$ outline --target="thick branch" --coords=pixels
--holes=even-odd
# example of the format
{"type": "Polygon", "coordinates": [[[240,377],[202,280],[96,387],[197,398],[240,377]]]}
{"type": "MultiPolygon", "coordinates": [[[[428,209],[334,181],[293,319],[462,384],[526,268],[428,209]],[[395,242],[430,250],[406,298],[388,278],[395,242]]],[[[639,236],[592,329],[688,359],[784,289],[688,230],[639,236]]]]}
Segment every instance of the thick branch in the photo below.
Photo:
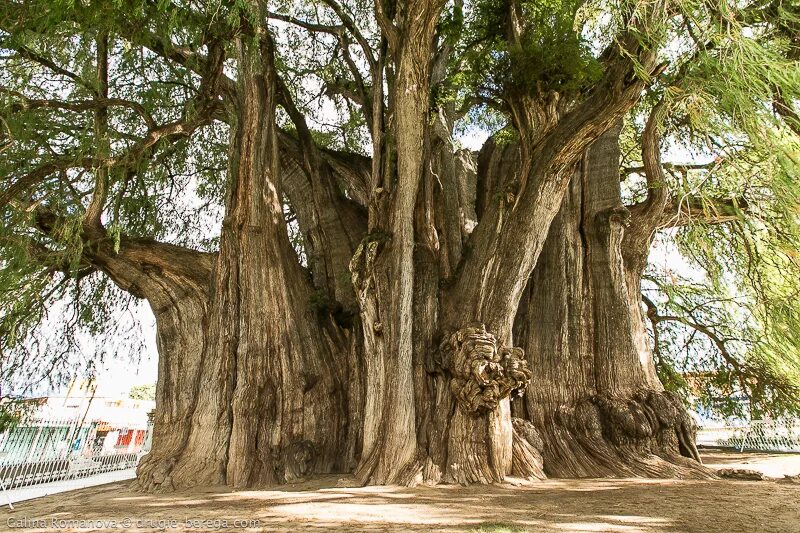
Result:
{"type": "Polygon", "coordinates": [[[666,186],[666,180],[661,161],[661,134],[659,130],[663,123],[666,113],[666,102],[663,98],[652,108],[642,136],[642,158],[647,187],[647,196],[644,201],[630,208],[630,224],[624,235],[623,247],[625,256],[628,261],[634,261],[633,269],[641,270],[645,265],[653,235],[657,227],[666,206],[669,196],[666,186]]]}
{"type": "Polygon", "coordinates": [[[393,0],[374,0],[376,21],[388,43],[390,48],[395,50],[399,47],[399,43],[401,38],[400,30],[398,28],[393,22],[387,11],[387,4],[391,4],[393,0]]]}
{"type": "MultiPolygon", "coordinates": [[[[89,226],[95,229],[102,227],[101,217],[108,194],[109,182],[109,169],[101,167],[96,170],[94,190],[84,216],[84,225],[89,226]]],[[[100,99],[108,99],[108,33],[102,33],[96,40],[97,70],[97,86],[96,97],[100,99]]],[[[98,106],[94,109],[94,129],[96,150],[99,157],[104,158],[109,149],[110,145],[108,138],[108,111],[106,107],[98,106]]]]}
{"type": "Polygon", "coordinates": [[[13,182],[0,195],[0,208],[14,198],[27,193],[35,186],[56,172],[72,168],[97,169],[108,169],[122,167],[133,167],[144,155],[148,151],[160,142],[169,140],[175,137],[185,137],[210,121],[210,117],[196,118],[186,122],[178,121],[163,125],[149,131],[144,139],[119,156],[103,158],[97,157],[64,157],[44,163],[13,182]]]}
{"type": "Polygon", "coordinates": [[[267,17],[271,19],[278,20],[301,27],[312,32],[328,33],[334,35],[340,35],[346,28],[342,25],[327,25],[309,22],[290,16],[270,11],[267,13],[267,17]]]}
{"type": "Polygon", "coordinates": [[[14,112],[37,109],[54,109],[78,112],[93,111],[102,108],[108,108],[117,107],[126,108],[131,110],[141,117],[149,129],[157,128],[157,124],[151,114],[139,103],[119,98],[100,98],[88,100],[65,101],[50,99],[30,99],[26,97],[21,93],[0,88],[0,92],[4,92],[12,95],[20,101],[9,106],[10,111],[14,112]]]}
{"type": "MultiPolygon", "coordinates": [[[[604,77],[589,93],[586,98],[558,121],[547,134],[525,152],[531,163],[521,166],[530,168],[530,177],[515,197],[514,191],[503,191],[503,197],[491,203],[472,235],[470,245],[474,252],[464,263],[462,273],[452,290],[454,294],[471,295],[462,308],[474,309],[478,316],[472,318],[489,325],[492,330],[510,332],[511,321],[526,280],[536,263],[549,229],[576,165],[589,145],[621,119],[640,97],[643,90],[662,67],[655,64],[656,56],[652,46],[643,46],[630,27],[617,41],[615,52],[606,53],[606,71],[604,77]],[[643,67],[650,76],[637,74],[643,67]]],[[[453,319],[458,320],[461,310],[452,309],[453,319]]],[[[663,5],[651,8],[660,16],[663,5]]]]}
{"type": "MultiPolygon", "coordinates": [[[[216,254],[201,252],[186,248],[145,238],[133,238],[123,237],[120,242],[119,253],[114,253],[110,243],[99,248],[97,252],[88,255],[88,261],[96,265],[111,277],[118,286],[136,296],[152,299],[159,296],[155,293],[165,290],[164,283],[180,285],[185,289],[204,294],[208,292],[214,261],[216,254]]],[[[154,312],[159,312],[159,307],[154,307],[154,312]]]]}
{"type": "MultiPolygon", "coordinates": [[[[129,42],[147,48],[161,57],[178,64],[202,76],[206,74],[208,65],[216,60],[190,49],[173,45],[168,39],[163,39],[159,36],[136,27],[134,32],[134,28],[123,28],[121,33],[129,42]]],[[[219,84],[219,92],[227,98],[235,99],[237,93],[236,82],[220,70],[216,75],[215,83],[219,84]]],[[[216,46],[221,46],[217,41],[216,46]]]]}
{"type": "Polygon", "coordinates": [[[370,44],[356,25],[354,21],[335,0],[321,0],[335,12],[349,32],[353,35],[359,44],[371,70],[374,70],[376,66],[376,61],[370,44]]]}
{"type": "Polygon", "coordinates": [[[7,39],[2,42],[3,48],[8,48],[17,52],[19,56],[39,64],[47,68],[55,73],[66,77],[72,80],[77,84],[91,91],[94,91],[94,86],[75,73],[60,66],[50,59],[22,45],[17,45],[7,39]]]}
{"type": "Polygon", "coordinates": [[[306,239],[310,264],[315,284],[318,289],[326,290],[331,300],[339,302],[350,311],[355,311],[354,293],[348,279],[340,275],[348,270],[349,262],[366,229],[364,210],[343,195],[335,181],[333,169],[316,145],[304,117],[295,104],[285,84],[278,78],[278,100],[296,127],[299,140],[295,140],[286,134],[281,142],[281,155],[288,156],[296,161],[302,172],[292,172],[290,162],[284,156],[281,160],[283,172],[288,171],[284,183],[284,189],[299,219],[300,227],[306,239]]]}
{"type": "MultiPolygon", "coordinates": [[[[115,240],[107,235],[101,227],[93,236],[85,234],[81,237],[84,242],[81,261],[84,269],[89,268],[99,269],[108,275],[122,289],[140,298],[147,298],[156,311],[174,297],[176,288],[204,293],[208,290],[215,254],[197,251],[184,247],[157,241],[151,238],[133,238],[124,235],[120,237],[118,250],[115,250],[115,240]]],[[[34,229],[48,237],[53,237],[65,221],[47,207],[40,206],[35,208],[34,229]]],[[[40,247],[38,253],[44,254],[38,258],[45,260],[47,250],[40,247]]]]}
{"type": "MultiPolygon", "coordinates": [[[[719,161],[713,161],[708,163],[687,164],[675,163],[662,163],[661,166],[663,170],[672,170],[683,173],[692,171],[707,170],[711,170],[719,165],[719,161]]],[[[644,166],[632,166],[630,167],[626,167],[621,170],[621,178],[624,179],[633,174],[642,174],[646,171],[644,166]]]]}
{"type": "Polygon", "coordinates": [[[72,168],[79,168],[90,169],[100,162],[94,157],[74,158],[65,157],[56,160],[50,161],[39,166],[33,170],[22,176],[5,188],[0,194],[0,208],[9,203],[12,199],[21,195],[54,173],[72,168]]]}

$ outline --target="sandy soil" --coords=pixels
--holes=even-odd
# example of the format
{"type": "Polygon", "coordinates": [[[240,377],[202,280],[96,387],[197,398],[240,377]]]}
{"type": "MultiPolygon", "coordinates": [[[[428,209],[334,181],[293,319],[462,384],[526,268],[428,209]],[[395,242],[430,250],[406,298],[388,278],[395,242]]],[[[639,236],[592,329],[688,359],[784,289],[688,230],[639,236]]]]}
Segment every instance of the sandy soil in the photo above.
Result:
{"type": "MultiPolygon", "coordinates": [[[[278,490],[233,491],[220,489],[154,495],[137,493],[128,488],[129,482],[116,483],[20,503],[14,511],[0,510],[0,529],[20,531],[76,530],[81,531],[175,531],[220,530],[273,531],[416,531],[531,532],[589,531],[594,532],[800,532],[800,484],[773,481],[589,480],[548,480],[544,482],[470,487],[446,486],[409,488],[391,487],[347,487],[353,480],[332,476],[306,483],[282,487],[278,490]]],[[[772,476],[800,473],[800,455],[735,454],[708,451],[705,462],[716,467],[759,469],[772,476]]]]}
{"type": "Polygon", "coordinates": [[[704,463],[708,466],[715,468],[740,468],[760,471],[766,476],[774,478],[782,478],[786,476],[800,476],[800,454],[774,453],[733,453],[729,451],[706,449],[702,454],[704,463]]]}

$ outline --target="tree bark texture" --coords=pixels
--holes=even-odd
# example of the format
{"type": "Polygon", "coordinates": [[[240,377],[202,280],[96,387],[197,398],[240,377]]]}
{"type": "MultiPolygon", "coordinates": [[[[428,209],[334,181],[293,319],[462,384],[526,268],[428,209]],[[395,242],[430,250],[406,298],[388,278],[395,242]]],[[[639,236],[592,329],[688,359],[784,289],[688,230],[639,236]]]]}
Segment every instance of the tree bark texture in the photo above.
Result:
{"type": "MultiPolygon", "coordinates": [[[[201,346],[197,398],[181,415],[190,428],[175,456],[156,446],[153,456],[162,457],[157,465],[148,460],[139,471],[139,484],[172,487],[226,483],[235,487],[272,484],[299,479],[316,472],[344,471],[352,467],[356,436],[349,428],[348,355],[348,340],[328,316],[319,317],[310,304],[314,288],[298,262],[287,236],[278,167],[278,141],[275,123],[276,87],[269,37],[260,35],[239,39],[240,86],[235,131],[231,140],[230,185],[220,245],[210,281],[206,317],[201,331],[194,330],[195,344],[201,346]]],[[[184,356],[163,345],[166,358],[184,356]]],[[[158,321],[159,335],[170,323],[158,321]]]]}
{"type": "Polygon", "coordinates": [[[619,193],[617,127],[601,137],[580,158],[519,305],[514,329],[502,339],[464,307],[462,322],[447,320],[441,309],[465,306],[475,294],[454,294],[451,283],[469,254],[470,230],[492,200],[485,186],[514,171],[518,155],[513,145],[487,145],[476,164],[474,156],[454,149],[445,127],[433,132],[429,147],[434,164],[424,172],[414,210],[412,333],[407,390],[398,391],[397,375],[387,374],[385,333],[374,291],[390,294],[391,279],[376,277],[387,241],[369,235],[356,246],[350,266],[360,315],[344,326],[311,304],[312,295],[328,285],[303,271],[288,241],[280,199],[281,181],[306,180],[309,176],[276,151],[277,137],[265,116],[271,110],[269,75],[253,74],[253,93],[246,94],[232,147],[232,175],[239,177],[231,190],[220,253],[195,257],[165,248],[165,259],[138,256],[135,242],[96,259],[121,286],[148,298],[156,314],[161,358],[154,449],[139,469],[139,484],[149,489],[223,483],[235,486],[259,486],[289,481],[321,472],[355,472],[376,460],[363,483],[481,483],[502,481],[508,474],[528,478],[606,476],[709,476],[697,460],[692,421],[677,398],[663,390],[655,375],[639,300],[640,280],[657,212],[644,217],[645,207],[623,208],[619,193]],[[397,432],[387,446],[388,412],[409,404],[411,431],[397,432]],[[407,452],[407,463],[388,463],[387,452],[407,452]],[[450,204],[458,206],[458,216],[441,215],[450,204]],[[273,196],[251,194],[256,190],[276,191],[273,196]],[[370,459],[369,449],[384,459],[370,459]]]}
{"type": "Polygon", "coordinates": [[[708,477],[712,473],[702,466],[694,443],[695,427],[680,398],[662,388],[655,373],[641,306],[640,282],[645,262],[626,261],[625,257],[635,255],[624,235],[641,231],[646,222],[632,216],[620,200],[618,126],[601,137],[586,153],[574,175],[559,212],[549,232],[540,260],[530,279],[515,327],[524,345],[533,377],[524,398],[515,404],[515,411],[531,421],[542,437],[545,473],[553,477],[645,476],[650,477],[708,477]]]}
{"type": "Polygon", "coordinates": [[[390,88],[389,97],[393,103],[390,121],[393,140],[387,141],[382,165],[374,165],[375,204],[371,209],[368,235],[356,251],[351,266],[363,324],[365,364],[365,406],[363,452],[355,475],[364,483],[411,483],[418,478],[421,466],[417,448],[415,392],[413,370],[414,336],[413,328],[414,258],[415,237],[414,214],[426,153],[430,82],[430,60],[437,20],[444,3],[438,0],[410,0],[397,5],[402,12],[402,34],[393,24],[394,38],[388,43],[396,68],[396,83],[390,88]]]}
{"type": "MultiPolygon", "coordinates": [[[[271,37],[264,26],[237,36],[238,86],[227,110],[231,124],[229,183],[218,254],[202,254],[160,244],[145,254],[141,244],[127,241],[118,254],[103,248],[90,259],[122,287],[149,300],[156,316],[160,362],[153,450],[139,466],[138,483],[148,491],[219,483],[237,487],[272,485],[330,472],[352,472],[364,484],[493,483],[512,475],[527,478],[625,475],[662,476],[710,475],[697,461],[692,422],[677,397],[663,391],[654,371],[640,304],[640,282],[652,236],[665,201],[654,191],[643,205],[626,210],[620,200],[618,125],[640,96],[646,83],[633,73],[632,53],[639,68],[654,69],[655,56],[622,39],[628,53],[609,59],[605,78],[576,106],[560,101],[557,93],[541,94],[508,101],[520,141],[506,145],[490,139],[478,155],[458,148],[453,138],[453,108],[432,106],[429,95],[438,75],[431,60],[442,1],[412,0],[397,3],[397,16],[381,18],[386,54],[373,67],[387,71],[386,105],[382,88],[373,92],[373,159],[348,156],[319,147],[275,69],[271,37]],[[306,261],[301,261],[290,243],[284,208],[290,206],[303,238],[306,261]],[[295,127],[296,135],[277,130],[276,107],[283,107],[295,127]]],[[[646,127],[645,162],[652,190],[657,191],[658,115],[646,127]]]]}
{"type": "MultiPolygon", "coordinates": [[[[647,200],[626,209],[620,196],[619,125],[664,70],[656,57],[673,11],[661,0],[626,7],[606,50],[594,59],[601,68],[578,85],[510,80],[475,89],[475,99],[505,114],[514,140],[489,139],[478,153],[460,149],[454,135],[457,118],[475,108],[471,98],[457,111],[453,91],[454,45],[449,26],[465,24],[462,2],[438,0],[376,0],[367,40],[349,12],[333,0],[322,3],[342,24],[317,24],[269,11],[264,0],[239,1],[220,23],[197,25],[196,45],[182,47],[165,38],[125,37],[194,75],[199,86],[178,120],[157,127],[147,111],[148,136],[118,157],[109,96],[115,77],[113,34],[96,34],[96,95],[78,108],[94,112],[95,152],[78,163],[41,165],[0,194],[0,206],[13,200],[35,215],[31,229],[52,238],[72,216],[47,198],[25,197],[35,184],[59,171],[96,170],[94,188],[74,206],[85,211],[81,226],[81,268],[102,271],[121,288],[148,301],[156,318],[159,366],[153,447],[137,468],[142,490],[168,490],[199,485],[269,486],[324,473],[353,473],[362,484],[495,483],[511,475],[523,478],[609,476],[708,476],[694,445],[694,426],[679,398],[663,390],[654,368],[640,302],[641,279],[654,231],[665,224],[666,195],[659,153],[665,103],[654,105],[642,137],[642,159],[648,187],[647,200]],[[208,253],[123,235],[116,244],[103,224],[117,191],[115,171],[138,172],[150,156],[169,157],[162,148],[218,120],[229,126],[229,156],[219,251],[208,253]],[[330,65],[346,62],[357,96],[347,98],[362,111],[372,150],[369,156],[321,147],[290,86],[307,75],[276,59],[269,18],[287,21],[340,42],[330,65]]],[[[524,5],[511,0],[492,7],[507,9],[507,50],[523,53],[524,5]]],[[[340,75],[334,68],[316,73],[326,86],[340,75]]],[[[678,209],[676,224],[693,216],[678,209]]]]}

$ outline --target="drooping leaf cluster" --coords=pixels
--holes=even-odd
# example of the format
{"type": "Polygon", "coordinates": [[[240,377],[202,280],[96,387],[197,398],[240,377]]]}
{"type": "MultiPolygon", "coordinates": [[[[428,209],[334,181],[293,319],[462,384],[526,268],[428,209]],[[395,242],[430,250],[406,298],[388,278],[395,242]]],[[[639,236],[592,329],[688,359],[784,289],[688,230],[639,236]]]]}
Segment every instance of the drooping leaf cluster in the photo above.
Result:
{"type": "Polygon", "coordinates": [[[669,29],[671,46],[663,52],[665,70],[629,122],[623,137],[625,187],[630,204],[642,200],[647,192],[640,161],[640,139],[647,114],[657,101],[666,101],[668,109],[661,152],[670,198],[663,231],[654,250],[645,290],[659,373],[662,381],[714,415],[756,417],[800,412],[800,341],[798,293],[800,289],[800,264],[797,253],[800,244],[800,139],[796,111],[800,93],[798,8],[782,2],[718,3],[679,2],[679,14],[669,29]]]}
{"type": "Polygon", "coordinates": [[[577,25],[576,16],[584,3],[572,0],[531,0],[519,2],[517,16],[511,17],[506,0],[482,0],[467,7],[463,25],[451,24],[462,32],[460,42],[462,57],[460,61],[464,67],[458,77],[468,92],[476,93],[487,100],[523,94],[541,94],[556,92],[569,95],[580,91],[598,79],[602,73],[600,65],[577,25]]]}
{"type": "Polygon", "coordinates": [[[77,370],[90,374],[108,357],[136,358],[143,348],[137,317],[126,316],[141,305],[81,259],[88,245],[80,229],[101,168],[108,168],[108,191],[102,218],[109,240],[118,248],[121,236],[156,238],[205,250],[214,249],[226,179],[227,128],[221,123],[201,127],[188,136],[177,135],[151,142],[147,139],[160,127],[193,118],[199,83],[198,74],[152,51],[176,46],[203,50],[208,28],[181,14],[187,6],[145,2],[30,2],[15,5],[0,15],[0,102],[1,190],[46,168],[45,175],[0,208],[0,343],[2,383],[15,385],[14,392],[5,386],[3,395],[48,389],[68,381],[77,370]],[[97,43],[101,35],[108,35],[108,129],[100,136],[94,124],[98,98],[97,43]]]}

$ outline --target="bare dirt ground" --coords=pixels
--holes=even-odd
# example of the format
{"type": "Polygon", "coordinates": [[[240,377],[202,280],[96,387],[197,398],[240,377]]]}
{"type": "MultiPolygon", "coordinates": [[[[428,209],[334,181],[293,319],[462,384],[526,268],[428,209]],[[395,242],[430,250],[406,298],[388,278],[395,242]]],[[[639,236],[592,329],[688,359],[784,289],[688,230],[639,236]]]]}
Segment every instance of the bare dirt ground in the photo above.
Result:
{"type": "MultiPolygon", "coordinates": [[[[14,511],[0,510],[0,529],[19,531],[193,531],[202,530],[289,531],[414,531],[547,532],[583,531],[594,532],[800,532],[800,484],[783,481],[581,480],[548,480],[544,482],[471,487],[449,486],[407,488],[397,487],[346,487],[352,480],[331,476],[274,490],[232,491],[218,488],[166,494],[141,494],[129,489],[130,482],[110,484],[20,503],[14,511]]],[[[800,474],[800,455],[774,454],[739,454],[708,450],[704,455],[705,463],[717,468],[745,468],[759,470],[772,477],[800,474]]]]}

